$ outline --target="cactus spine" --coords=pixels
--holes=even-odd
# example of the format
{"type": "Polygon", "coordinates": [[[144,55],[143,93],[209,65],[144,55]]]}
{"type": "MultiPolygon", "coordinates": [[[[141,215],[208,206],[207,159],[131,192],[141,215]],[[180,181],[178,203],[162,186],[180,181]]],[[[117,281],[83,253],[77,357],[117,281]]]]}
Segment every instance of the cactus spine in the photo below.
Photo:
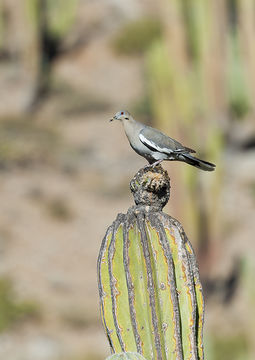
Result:
{"type": "Polygon", "coordinates": [[[139,171],[131,182],[131,188],[137,205],[129,209],[128,214],[119,214],[114,222],[108,229],[102,244],[98,260],[98,272],[101,313],[103,324],[113,353],[131,351],[140,353],[147,359],[176,359],[180,360],[189,359],[203,359],[203,342],[202,338],[203,318],[203,296],[196,261],[192,247],[185,234],[179,222],[161,211],[168,200],[170,193],[170,182],[167,173],[159,166],[154,169],[143,169],[139,171]]]}

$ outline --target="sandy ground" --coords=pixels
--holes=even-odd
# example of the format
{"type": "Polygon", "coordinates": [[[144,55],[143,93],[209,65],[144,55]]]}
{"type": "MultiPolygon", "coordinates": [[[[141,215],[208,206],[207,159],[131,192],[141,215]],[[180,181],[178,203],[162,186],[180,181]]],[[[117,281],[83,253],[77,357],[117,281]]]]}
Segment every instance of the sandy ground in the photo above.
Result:
{"type": "MultiPolygon", "coordinates": [[[[0,274],[9,276],[13,280],[16,293],[20,299],[31,299],[39,304],[42,315],[40,321],[26,322],[0,335],[0,359],[17,360],[51,360],[102,359],[109,355],[108,345],[100,323],[97,290],[96,261],[101,241],[107,228],[115,218],[118,212],[125,212],[133,203],[128,184],[133,175],[146,163],[131,150],[119,123],[109,123],[108,119],[118,110],[133,103],[142,95],[144,66],[141,59],[118,58],[109,50],[109,42],[115,28],[106,23],[105,30],[95,37],[83,50],[59,60],[55,65],[54,72],[61,81],[70,83],[75,90],[83,94],[86,102],[86,93],[108,102],[107,110],[94,111],[64,115],[54,97],[43,105],[36,118],[39,123],[45,121],[51,124],[61,136],[64,146],[63,156],[53,165],[43,165],[39,163],[25,169],[17,167],[1,172],[0,181],[1,214],[0,221],[0,274]],[[59,201],[64,208],[64,215],[59,214],[55,208],[59,201]]],[[[225,272],[226,266],[231,267],[231,259],[239,254],[254,251],[254,237],[255,229],[254,214],[255,202],[249,186],[255,183],[255,173],[254,150],[244,153],[226,154],[227,175],[224,180],[222,206],[227,221],[233,229],[224,241],[219,258],[219,273],[225,272]]],[[[222,306],[216,307],[209,302],[207,310],[207,326],[216,329],[228,322],[227,330],[234,326],[241,328],[246,301],[240,293],[228,310],[222,306]],[[233,319],[233,312],[239,315],[233,319]]],[[[96,13],[94,7],[100,8],[101,1],[90,4],[91,8],[87,15],[96,13]]],[[[101,11],[92,20],[96,23],[105,13],[101,11]]],[[[127,6],[128,17],[133,18],[132,8],[127,6]]]]}

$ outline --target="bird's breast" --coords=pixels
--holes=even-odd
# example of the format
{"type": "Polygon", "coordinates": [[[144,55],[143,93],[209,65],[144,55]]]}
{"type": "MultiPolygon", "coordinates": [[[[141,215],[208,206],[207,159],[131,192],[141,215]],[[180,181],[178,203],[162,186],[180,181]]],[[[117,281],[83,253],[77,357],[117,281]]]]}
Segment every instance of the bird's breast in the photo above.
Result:
{"type": "Polygon", "coordinates": [[[167,155],[159,152],[158,151],[154,151],[142,143],[139,137],[139,134],[142,128],[142,125],[138,123],[125,122],[124,125],[125,132],[130,144],[134,151],[138,153],[141,156],[145,158],[149,161],[158,160],[162,160],[167,159],[167,155]]]}

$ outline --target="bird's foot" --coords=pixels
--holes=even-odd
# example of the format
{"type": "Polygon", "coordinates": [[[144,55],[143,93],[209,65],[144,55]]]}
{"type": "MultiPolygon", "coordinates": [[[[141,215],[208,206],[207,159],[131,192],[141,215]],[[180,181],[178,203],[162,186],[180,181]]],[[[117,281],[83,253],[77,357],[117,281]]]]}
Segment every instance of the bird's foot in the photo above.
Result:
{"type": "Polygon", "coordinates": [[[154,168],[153,169],[163,161],[161,160],[159,160],[155,162],[154,163],[145,165],[143,168],[145,170],[150,168],[154,168]]]}
{"type": "Polygon", "coordinates": [[[154,168],[162,162],[164,160],[158,160],[150,166],[152,166],[152,168],[154,168]]]}
{"type": "Polygon", "coordinates": [[[146,165],[141,169],[145,170],[150,168],[154,165],[152,164],[148,164],[146,165]]]}

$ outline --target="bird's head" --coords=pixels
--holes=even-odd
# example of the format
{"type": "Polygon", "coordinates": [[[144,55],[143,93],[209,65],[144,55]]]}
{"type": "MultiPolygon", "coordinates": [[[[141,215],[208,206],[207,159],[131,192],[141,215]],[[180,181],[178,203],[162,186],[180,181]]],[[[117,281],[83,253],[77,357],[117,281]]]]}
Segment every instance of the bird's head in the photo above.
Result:
{"type": "Polygon", "coordinates": [[[114,117],[110,119],[110,121],[117,120],[123,121],[127,121],[131,119],[132,119],[132,118],[131,114],[127,111],[123,111],[123,110],[118,112],[113,116],[114,117]]]}

